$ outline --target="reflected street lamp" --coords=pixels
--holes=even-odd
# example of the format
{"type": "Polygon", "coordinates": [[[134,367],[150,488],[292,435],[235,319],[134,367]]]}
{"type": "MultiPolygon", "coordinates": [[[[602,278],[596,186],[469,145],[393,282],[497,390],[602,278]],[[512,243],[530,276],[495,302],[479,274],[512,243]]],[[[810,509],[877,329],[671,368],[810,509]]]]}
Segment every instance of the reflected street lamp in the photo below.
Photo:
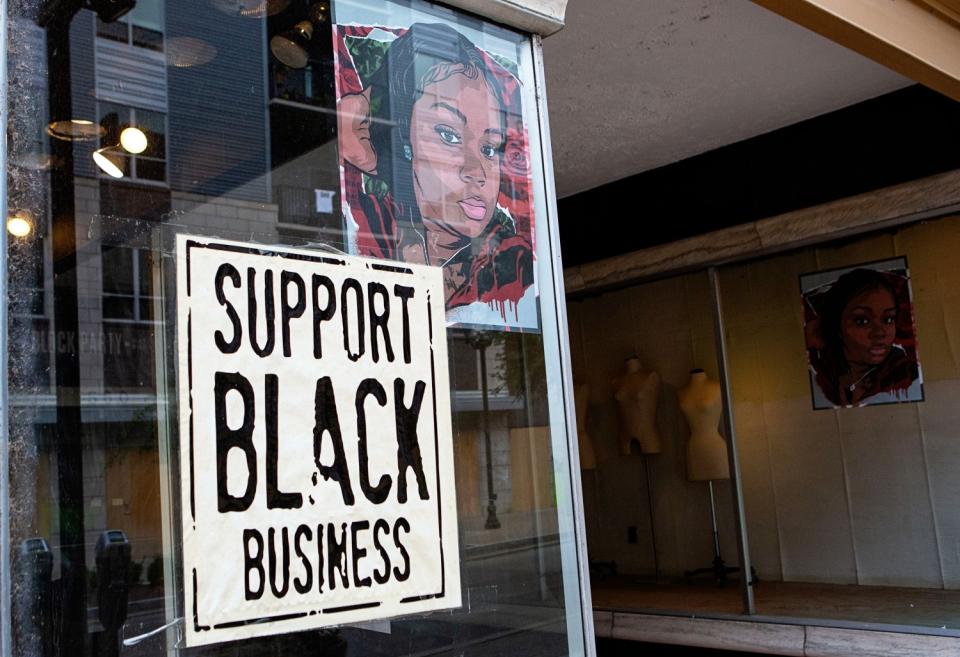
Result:
{"type": "Polygon", "coordinates": [[[486,349],[492,344],[492,339],[488,333],[482,331],[474,330],[469,332],[467,337],[469,345],[479,351],[480,358],[482,402],[482,425],[484,434],[488,493],[487,518],[485,524],[485,529],[496,529],[502,527],[497,515],[496,501],[497,495],[494,490],[491,438],[489,424],[489,399],[487,373],[486,349]]]}

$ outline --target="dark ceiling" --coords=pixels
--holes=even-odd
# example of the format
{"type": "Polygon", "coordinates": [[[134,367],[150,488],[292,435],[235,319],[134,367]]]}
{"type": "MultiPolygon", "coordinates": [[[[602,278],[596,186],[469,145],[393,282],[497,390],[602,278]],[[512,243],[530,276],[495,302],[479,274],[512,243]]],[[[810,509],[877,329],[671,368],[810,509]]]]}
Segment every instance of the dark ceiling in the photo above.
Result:
{"type": "Polygon", "coordinates": [[[849,107],[583,192],[559,200],[559,218],[564,267],[568,267],[625,253],[960,168],[960,104],[918,85],[881,96],[849,107]]]}

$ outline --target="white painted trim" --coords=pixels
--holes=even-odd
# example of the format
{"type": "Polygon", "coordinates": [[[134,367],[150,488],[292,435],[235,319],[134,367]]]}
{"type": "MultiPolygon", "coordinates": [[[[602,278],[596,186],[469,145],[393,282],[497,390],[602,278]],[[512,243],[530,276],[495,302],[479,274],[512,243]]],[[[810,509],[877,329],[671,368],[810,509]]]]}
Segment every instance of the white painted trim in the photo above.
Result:
{"type": "Polygon", "coordinates": [[[522,31],[547,36],[557,32],[564,27],[565,12],[568,0],[443,0],[444,4],[473,13],[496,22],[501,23],[522,31]]]}

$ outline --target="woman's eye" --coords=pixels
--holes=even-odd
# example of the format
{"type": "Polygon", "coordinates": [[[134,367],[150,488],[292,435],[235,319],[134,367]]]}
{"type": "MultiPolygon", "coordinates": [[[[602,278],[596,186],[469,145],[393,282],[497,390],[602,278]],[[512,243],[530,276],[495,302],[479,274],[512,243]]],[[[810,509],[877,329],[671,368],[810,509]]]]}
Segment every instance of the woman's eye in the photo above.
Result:
{"type": "Polygon", "coordinates": [[[883,318],[885,319],[883,320],[885,324],[890,325],[895,324],[896,320],[896,316],[888,316],[883,318]]]}
{"type": "Polygon", "coordinates": [[[494,159],[496,156],[498,151],[498,147],[494,145],[490,144],[483,144],[480,149],[482,155],[488,159],[494,159]]]}
{"type": "Polygon", "coordinates": [[[442,125],[435,126],[435,130],[442,141],[447,144],[456,145],[462,144],[462,139],[456,131],[448,126],[442,125]]]}
{"type": "Polygon", "coordinates": [[[860,316],[853,318],[854,324],[859,327],[867,326],[869,324],[869,320],[865,317],[860,316]]]}

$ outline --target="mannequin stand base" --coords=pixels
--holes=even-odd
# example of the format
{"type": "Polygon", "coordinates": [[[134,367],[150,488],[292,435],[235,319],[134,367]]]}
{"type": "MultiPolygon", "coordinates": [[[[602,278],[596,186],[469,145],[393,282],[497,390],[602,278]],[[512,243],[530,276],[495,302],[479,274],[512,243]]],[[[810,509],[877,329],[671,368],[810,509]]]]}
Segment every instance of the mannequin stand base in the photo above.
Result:
{"type": "Polygon", "coordinates": [[[715,558],[711,567],[700,568],[684,572],[684,575],[689,585],[694,577],[705,575],[712,575],[717,586],[721,588],[725,586],[727,582],[729,574],[740,572],[740,567],[726,565],[721,556],[717,555],[715,558]]]}

